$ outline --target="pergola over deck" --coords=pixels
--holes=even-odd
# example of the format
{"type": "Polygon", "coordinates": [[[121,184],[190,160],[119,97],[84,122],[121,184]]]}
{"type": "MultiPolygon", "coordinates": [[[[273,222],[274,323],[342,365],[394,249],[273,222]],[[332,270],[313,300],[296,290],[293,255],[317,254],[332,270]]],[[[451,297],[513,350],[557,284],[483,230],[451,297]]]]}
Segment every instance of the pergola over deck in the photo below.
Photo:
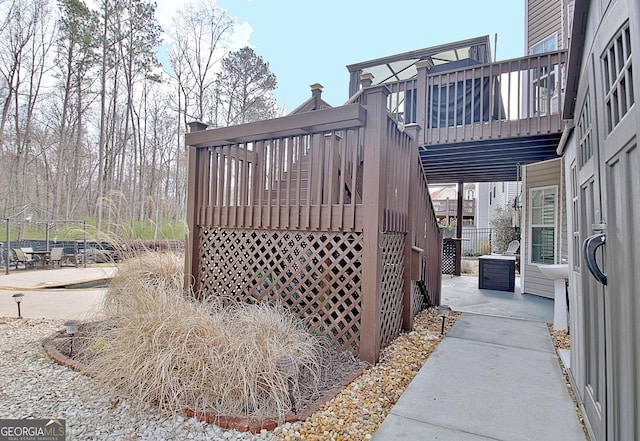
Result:
{"type": "Polygon", "coordinates": [[[490,42],[488,36],[480,37],[436,46],[375,59],[353,64],[346,66],[350,74],[349,97],[354,96],[360,89],[360,79],[363,74],[369,74],[373,76],[373,85],[382,84],[390,84],[415,78],[417,74],[416,64],[420,62],[426,63],[435,71],[442,68],[450,70],[474,64],[482,64],[491,62],[490,42]]]}

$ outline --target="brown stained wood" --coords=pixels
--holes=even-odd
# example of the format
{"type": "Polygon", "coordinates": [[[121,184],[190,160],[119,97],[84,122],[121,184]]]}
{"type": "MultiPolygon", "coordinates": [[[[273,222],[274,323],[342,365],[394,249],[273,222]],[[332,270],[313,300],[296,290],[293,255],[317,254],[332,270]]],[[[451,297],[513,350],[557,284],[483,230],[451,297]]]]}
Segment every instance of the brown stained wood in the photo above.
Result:
{"type": "Polygon", "coordinates": [[[563,107],[562,96],[557,89],[558,109],[553,113],[548,109],[543,114],[531,115],[532,107],[540,108],[541,87],[545,85],[541,80],[540,74],[542,67],[546,71],[544,79],[548,79],[548,74],[566,60],[567,54],[564,50],[495,63],[467,67],[459,70],[429,75],[424,68],[418,68],[417,87],[425,93],[418,92],[418,123],[425,128],[421,140],[421,145],[440,144],[521,136],[532,136],[557,132],[562,130],[562,118],[559,110],[563,107]],[[462,94],[461,107],[455,102],[446,101],[442,113],[439,106],[434,109],[433,104],[436,95],[440,93],[441,89],[450,85],[458,95],[462,94]],[[533,101],[532,91],[535,87],[523,87],[523,84],[533,84],[538,87],[536,104],[533,101]],[[455,115],[459,114],[462,119],[462,125],[448,119],[451,114],[455,115]],[[521,93],[526,95],[529,108],[521,110],[522,100],[521,93]],[[470,81],[471,95],[471,102],[467,102],[466,81],[470,81]],[[480,100],[479,115],[475,113],[475,100],[480,100]],[[503,81],[505,85],[505,95],[499,96],[503,81]],[[470,123],[466,123],[468,117],[467,108],[471,108],[470,123]],[[485,92],[484,81],[489,81],[489,90],[485,92]],[[476,89],[476,80],[481,80],[480,89],[476,89]],[[425,95],[428,90],[432,91],[429,101],[425,95]],[[512,104],[512,95],[517,102],[517,109],[512,104]],[[436,127],[430,127],[433,120],[437,122],[436,127]],[[481,104],[488,101],[488,108],[481,104]],[[441,115],[444,120],[440,125],[441,115]]]}
{"type": "Polygon", "coordinates": [[[225,291],[233,297],[229,301],[273,300],[288,305],[304,320],[310,325],[312,330],[325,332],[339,346],[349,350],[357,349],[360,335],[362,267],[356,263],[361,260],[362,235],[356,234],[301,232],[258,230],[226,230],[215,229],[200,237],[201,243],[218,244],[228,252],[224,255],[212,254],[207,266],[211,270],[206,276],[208,282],[201,285],[206,297],[225,291]],[[340,278],[345,281],[334,287],[333,277],[340,278]],[[278,243],[284,245],[276,251],[274,247],[278,243]],[[281,259],[276,258],[276,254],[282,255],[281,259]],[[243,257],[248,254],[249,261],[243,257]]]}
{"type": "Polygon", "coordinates": [[[198,231],[198,243],[190,255],[193,263],[189,277],[195,290],[206,295],[228,294],[240,301],[283,300],[315,330],[326,332],[338,343],[357,350],[364,359],[375,362],[382,345],[394,338],[403,326],[406,314],[413,316],[415,296],[409,269],[413,261],[409,251],[414,243],[425,250],[417,265],[431,297],[439,300],[439,253],[441,239],[422,170],[418,167],[417,130],[415,134],[404,133],[386,109],[388,91],[385,86],[374,86],[364,92],[362,102],[366,102],[366,121],[333,122],[314,131],[285,135],[280,132],[265,132],[246,139],[204,148],[191,147],[191,152],[206,151],[206,165],[193,164],[205,191],[196,194],[190,230],[198,231]],[[204,246],[224,248],[224,253],[201,252],[204,246]],[[417,221],[408,213],[412,205],[423,219],[417,221]]]}
{"type": "Polygon", "coordinates": [[[192,147],[217,146],[242,142],[250,141],[265,133],[271,133],[275,137],[301,135],[326,130],[337,130],[364,125],[366,114],[365,108],[358,104],[351,104],[344,106],[325,109],[257,122],[243,125],[189,133],[185,135],[186,144],[192,147]]]}
{"type": "Polygon", "coordinates": [[[382,262],[380,250],[381,232],[384,220],[383,210],[386,197],[385,193],[386,171],[383,163],[383,152],[387,118],[386,109],[388,89],[378,86],[370,89],[367,95],[367,122],[365,130],[366,148],[364,154],[364,160],[366,165],[364,169],[363,186],[366,190],[363,195],[363,207],[365,214],[363,229],[364,244],[363,251],[363,292],[362,335],[359,354],[363,360],[373,362],[377,360],[380,348],[380,305],[379,298],[382,269],[382,262]]]}

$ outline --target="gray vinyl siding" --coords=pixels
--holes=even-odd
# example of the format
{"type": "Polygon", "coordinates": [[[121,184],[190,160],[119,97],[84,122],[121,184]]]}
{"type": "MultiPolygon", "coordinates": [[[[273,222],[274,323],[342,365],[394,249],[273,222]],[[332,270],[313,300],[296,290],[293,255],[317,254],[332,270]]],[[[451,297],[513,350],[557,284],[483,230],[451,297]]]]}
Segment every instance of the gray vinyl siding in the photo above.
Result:
{"type": "MultiPolygon", "coordinates": [[[[534,188],[556,186],[557,190],[558,210],[556,216],[556,242],[559,246],[555,248],[557,252],[562,246],[558,239],[567,233],[561,233],[560,222],[566,222],[566,210],[564,200],[564,187],[561,170],[562,164],[560,158],[526,166],[526,172],[523,184],[523,196],[528,199],[530,190],[534,188]]],[[[528,203],[523,218],[523,226],[527,243],[522,247],[521,266],[525,266],[522,284],[523,292],[530,294],[551,298],[555,297],[553,281],[543,275],[535,264],[530,264],[530,237],[529,230],[530,224],[528,203]]],[[[556,255],[557,263],[560,263],[558,251],[556,255]]],[[[563,248],[566,249],[566,243],[563,248]]]]}
{"type": "Polygon", "coordinates": [[[515,198],[519,195],[519,190],[520,190],[518,182],[507,182],[506,185],[506,196],[505,194],[506,199],[507,207],[513,207],[514,202],[515,198]]]}
{"type": "Polygon", "coordinates": [[[558,35],[558,43],[561,45],[563,23],[562,20],[563,0],[528,0],[527,27],[527,51],[534,45],[557,32],[558,35]]]}

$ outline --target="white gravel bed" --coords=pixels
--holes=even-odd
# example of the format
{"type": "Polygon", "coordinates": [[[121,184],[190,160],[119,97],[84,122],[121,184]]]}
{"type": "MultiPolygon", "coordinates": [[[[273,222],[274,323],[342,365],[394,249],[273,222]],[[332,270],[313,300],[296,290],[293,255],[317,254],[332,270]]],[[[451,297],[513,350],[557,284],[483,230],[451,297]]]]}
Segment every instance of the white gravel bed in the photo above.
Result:
{"type": "Polygon", "coordinates": [[[264,431],[259,434],[244,433],[233,430],[227,430],[180,415],[171,414],[152,406],[143,407],[133,406],[125,400],[106,395],[93,380],[66,367],[60,366],[47,356],[41,344],[42,339],[54,332],[63,328],[63,320],[0,318],[0,409],[0,419],[47,418],[58,418],[66,420],[67,439],[78,440],[247,440],[273,441],[277,439],[273,432],[264,431]]]}

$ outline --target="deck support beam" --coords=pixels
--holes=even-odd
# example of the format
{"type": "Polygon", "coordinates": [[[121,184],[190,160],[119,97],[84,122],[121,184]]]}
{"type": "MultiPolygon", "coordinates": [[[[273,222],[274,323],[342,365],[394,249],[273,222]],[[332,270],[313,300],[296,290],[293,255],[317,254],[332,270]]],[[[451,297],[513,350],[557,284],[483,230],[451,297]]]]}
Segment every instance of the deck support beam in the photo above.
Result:
{"type": "Polygon", "coordinates": [[[456,236],[457,240],[455,242],[456,253],[455,260],[455,275],[460,277],[461,273],[462,247],[463,215],[463,206],[464,182],[458,182],[457,201],[457,209],[456,236]]]}

